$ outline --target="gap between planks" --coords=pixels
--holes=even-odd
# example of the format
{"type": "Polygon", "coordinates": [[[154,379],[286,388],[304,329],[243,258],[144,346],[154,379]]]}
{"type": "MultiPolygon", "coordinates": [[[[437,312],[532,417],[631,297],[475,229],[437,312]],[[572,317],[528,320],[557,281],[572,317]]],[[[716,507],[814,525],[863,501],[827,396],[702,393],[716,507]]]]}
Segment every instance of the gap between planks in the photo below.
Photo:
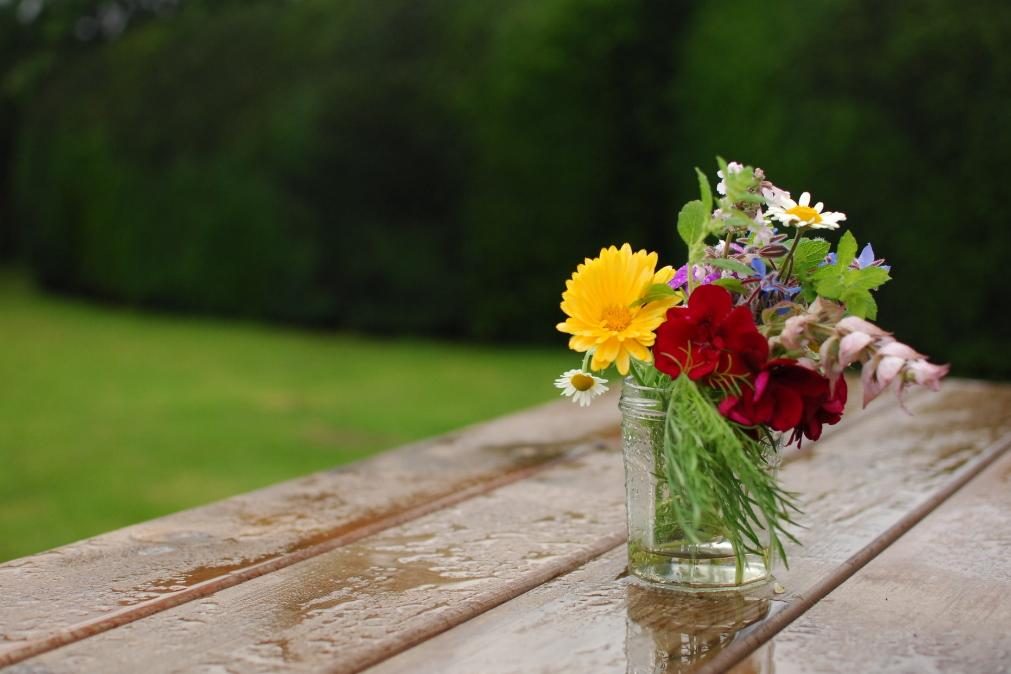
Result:
{"type": "Polygon", "coordinates": [[[696,670],[696,674],[716,674],[727,671],[743,661],[764,644],[837,588],[901,537],[958,491],[1000,458],[1011,446],[1011,433],[1007,433],[984,451],[980,457],[964,468],[953,478],[932,494],[871,542],[847,559],[833,572],[815,584],[802,596],[748,631],[747,635],[736,641],[696,670]]]}
{"type": "MultiPolygon", "coordinates": [[[[816,661],[821,674],[842,674],[853,669],[857,652],[861,669],[884,674],[919,672],[1008,672],[1011,661],[1011,601],[1011,558],[1005,553],[1011,545],[1011,448],[838,589],[757,650],[748,661],[763,663],[778,674],[805,674],[816,661]]],[[[744,674],[745,664],[734,668],[735,674],[744,674]]]]}

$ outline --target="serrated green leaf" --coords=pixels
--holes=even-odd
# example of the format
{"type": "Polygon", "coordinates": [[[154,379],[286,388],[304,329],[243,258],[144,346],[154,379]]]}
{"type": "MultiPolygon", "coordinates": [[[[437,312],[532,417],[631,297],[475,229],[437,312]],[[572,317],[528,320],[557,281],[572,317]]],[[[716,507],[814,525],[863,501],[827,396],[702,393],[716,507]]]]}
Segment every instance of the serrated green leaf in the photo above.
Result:
{"type": "Polygon", "coordinates": [[[857,241],[851,232],[847,231],[840,240],[837,249],[837,260],[836,265],[840,268],[847,268],[855,258],[857,253],[857,241]]]}
{"type": "Polygon", "coordinates": [[[695,169],[697,174],[700,190],[701,201],[706,212],[709,213],[713,210],[713,198],[710,184],[706,175],[697,167],[695,169]]]}
{"type": "Polygon", "coordinates": [[[707,258],[702,261],[702,264],[710,265],[722,269],[735,272],[750,277],[756,274],[755,270],[740,261],[730,258],[707,258]]]}
{"type": "Polygon", "coordinates": [[[830,249],[830,245],[827,241],[820,239],[803,239],[798,245],[794,255],[794,273],[800,275],[815,267],[823,261],[827,255],[830,249]]]}
{"type": "Polygon", "coordinates": [[[830,265],[819,269],[813,274],[812,278],[817,294],[832,299],[840,299],[846,290],[846,285],[844,276],[840,272],[838,267],[834,265],[830,265]]]}
{"type": "Polygon", "coordinates": [[[688,202],[684,205],[678,215],[677,230],[682,239],[686,244],[690,253],[694,249],[700,246],[706,234],[709,213],[702,202],[698,200],[688,202]]]}
{"type": "Polygon", "coordinates": [[[712,285],[723,287],[732,292],[743,295],[748,291],[741,281],[735,278],[729,277],[713,280],[712,285]]]}
{"type": "Polygon", "coordinates": [[[869,290],[876,289],[891,279],[889,272],[881,267],[876,266],[872,266],[857,270],[851,270],[849,281],[851,287],[869,290]]]}
{"type": "Polygon", "coordinates": [[[863,319],[872,320],[876,319],[877,309],[877,305],[872,295],[868,290],[860,288],[850,288],[845,292],[841,298],[846,307],[848,313],[863,319]]]}

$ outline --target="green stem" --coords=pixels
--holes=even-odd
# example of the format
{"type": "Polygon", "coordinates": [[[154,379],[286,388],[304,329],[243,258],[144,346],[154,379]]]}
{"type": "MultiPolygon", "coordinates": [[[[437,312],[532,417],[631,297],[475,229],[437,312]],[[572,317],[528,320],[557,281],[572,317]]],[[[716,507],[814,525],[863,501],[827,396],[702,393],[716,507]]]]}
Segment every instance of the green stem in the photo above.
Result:
{"type": "Polygon", "coordinates": [[[784,284],[788,281],[793,271],[793,263],[795,253],[803,236],[803,227],[798,227],[796,236],[786,258],[783,263],[782,267],[784,271],[781,280],[784,284]]]}
{"type": "Polygon", "coordinates": [[[650,385],[644,378],[639,366],[641,361],[636,360],[632,360],[630,367],[630,372],[632,373],[633,377],[640,386],[649,387],[650,385]]]}
{"type": "Polygon", "coordinates": [[[725,259],[729,257],[729,249],[733,233],[733,229],[728,230],[726,238],[724,242],[724,248],[722,257],[725,259]]]}

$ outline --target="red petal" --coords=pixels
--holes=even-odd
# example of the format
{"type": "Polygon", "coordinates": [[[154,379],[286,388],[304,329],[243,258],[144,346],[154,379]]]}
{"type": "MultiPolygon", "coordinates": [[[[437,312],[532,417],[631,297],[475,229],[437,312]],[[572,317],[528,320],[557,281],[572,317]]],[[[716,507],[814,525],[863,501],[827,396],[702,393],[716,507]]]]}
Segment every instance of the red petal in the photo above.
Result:
{"type": "Polygon", "coordinates": [[[804,404],[800,396],[791,389],[777,385],[770,395],[775,402],[775,410],[768,424],[777,431],[787,431],[797,426],[803,417],[804,409],[804,404]]]}
{"type": "Polygon", "coordinates": [[[709,375],[717,368],[718,361],[711,358],[707,358],[698,348],[693,348],[692,352],[693,358],[693,366],[689,372],[689,376],[694,382],[709,375]]]}
{"type": "Polygon", "coordinates": [[[766,370],[759,373],[756,378],[754,384],[754,397],[757,399],[761,399],[766,391],[770,378],[770,372],[766,370]]]}
{"type": "Polygon", "coordinates": [[[688,309],[694,318],[698,319],[707,318],[714,323],[718,323],[724,316],[730,312],[733,305],[732,297],[728,291],[720,286],[710,285],[704,285],[695,289],[688,300],[688,309]]]}
{"type": "Polygon", "coordinates": [[[732,421],[740,424],[749,426],[754,424],[753,420],[749,419],[744,410],[741,399],[730,395],[719,404],[718,409],[721,414],[732,421]]]}
{"type": "Polygon", "coordinates": [[[805,430],[805,435],[812,440],[817,440],[820,438],[822,431],[822,424],[815,419],[812,419],[807,422],[805,430]]]}

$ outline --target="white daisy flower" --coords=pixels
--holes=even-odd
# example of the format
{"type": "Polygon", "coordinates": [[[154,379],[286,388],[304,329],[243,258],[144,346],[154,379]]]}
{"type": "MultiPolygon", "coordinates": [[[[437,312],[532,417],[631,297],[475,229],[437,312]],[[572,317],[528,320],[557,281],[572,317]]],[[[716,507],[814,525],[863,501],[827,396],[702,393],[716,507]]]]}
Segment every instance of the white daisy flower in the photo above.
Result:
{"type": "Polygon", "coordinates": [[[767,214],[787,225],[792,225],[798,227],[809,227],[813,229],[837,229],[840,222],[846,219],[845,213],[823,211],[824,205],[821,201],[812,207],[810,204],[811,196],[809,192],[803,192],[798,202],[794,202],[787,193],[779,190],[780,194],[776,194],[767,189],[764,194],[769,205],[767,214]]]}
{"type": "Polygon", "coordinates": [[[584,407],[589,406],[593,399],[609,390],[606,385],[606,379],[587,373],[580,369],[572,369],[562,374],[554,383],[555,387],[562,389],[562,396],[572,397],[573,401],[584,407]]]}
{"type": "MultiPolygon", "coordinates": [[[[722,170],[718,170],[717,175],[720,179],[716,186],[717,192],[721,195],[726,195],[726,187],[725,180],[726,176],[724,176],[722,170]]],[[[741,172],[744,168],[743,164],[736,162],[731,162],[727,164],[728,174],[736,174],[741,172]]]]}

